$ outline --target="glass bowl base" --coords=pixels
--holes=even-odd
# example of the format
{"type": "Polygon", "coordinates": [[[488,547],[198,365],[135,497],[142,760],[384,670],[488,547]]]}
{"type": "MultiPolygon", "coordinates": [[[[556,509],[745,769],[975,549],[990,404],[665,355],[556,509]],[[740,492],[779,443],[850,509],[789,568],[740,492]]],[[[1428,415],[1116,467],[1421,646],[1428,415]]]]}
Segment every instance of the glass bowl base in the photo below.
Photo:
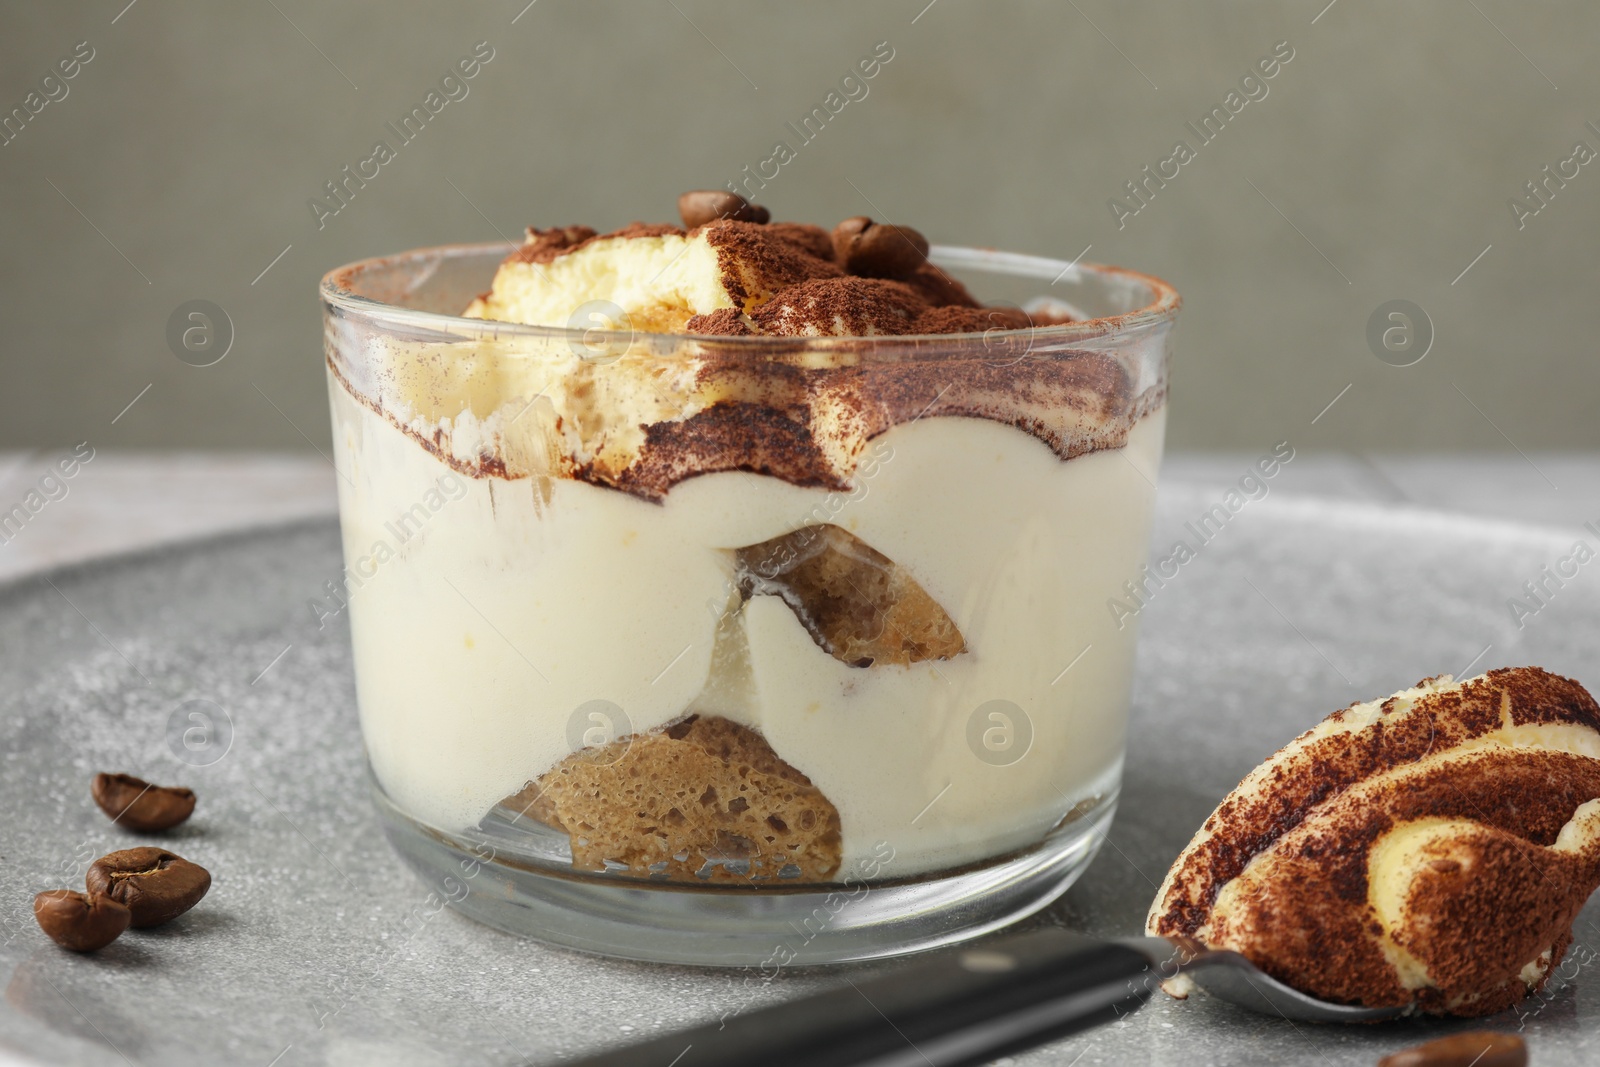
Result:
{"type": "Polygon", "coordinates": [[[374,782],[373,791],[386,836],[406,863],[445,901],[467,917],[512,934],[594,954],[637,961],[765,970],[794,966],[816,966],[896,956],[962,942],[1018,921],[1052,903],[1083,873],[1103,842],[1117,803],[1115,787],[1079,809],[1035,848],[956,869],[897,880],[786,887],[698,886],[579,871],[552,861],[548,848],[519,848],[517,838],[481,828],[449,834],[409,818],[374,782]]]}

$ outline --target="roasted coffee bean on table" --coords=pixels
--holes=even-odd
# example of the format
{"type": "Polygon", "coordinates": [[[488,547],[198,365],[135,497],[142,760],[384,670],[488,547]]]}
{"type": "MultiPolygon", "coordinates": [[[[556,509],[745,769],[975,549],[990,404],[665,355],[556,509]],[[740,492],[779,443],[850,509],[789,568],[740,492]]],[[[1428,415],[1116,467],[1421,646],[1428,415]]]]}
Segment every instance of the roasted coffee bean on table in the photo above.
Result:
{"type": "Polygon", "coordinates": [[[691,229],[722,218],[755,223],[767,223],[770,219],[770,214],[766,208],[752,204],[743,197],[729,191],[713,189],[687,191],[679,197],[678,204],[680,215],[686,227],[691,229]]]}
{"type": "Polygon", "coordinates": [[[1524,1067],[1528,1062],[1528,1053],[1523,1039],[1517,1035],[1488,1031],[1476,1031],[1452,1035],[1399,1051],[1381,1059],[1377,1067],[1524,1067]]]}
{"type": "Polygon", "coordinates": [[[63,948],[81,952],[94,951],[110,943],[129,927],[132,916],[129,908],[105,895],[86,894],[64,889],[39,893],[34,900],[34,915],[41,929],[63,948]]]}
{"type": "Polygon", "coordinates": [[[930,248],[928,241],[917,231],[909,227],[876,223],[864,215],[843,220],[834,230],[833,237],[837,262],[851,275],[893,279],[908,276],[925,262],[930,248]]]}
{"type": "Polygon", "coordinates": [[[125,905],[132,914],[131,926],[138,928],[156,926],[171,920],[193,907],[207,892],[212,878],[204,868],[163,849],[151,847],[141,847],[114,852],[102,857],[89,868],[86,881],[90,894],[102,893],[125,905]]]}
{"type": "Polygon", "coordinates": [[[187,820],[194,810],[196,799],[195,794],[187,788],[157,786],[132,775],[100,773],[92,780],[91,793],[97,805],[117,824],[139,832],[157,832],[172,828],[187,820]]]}

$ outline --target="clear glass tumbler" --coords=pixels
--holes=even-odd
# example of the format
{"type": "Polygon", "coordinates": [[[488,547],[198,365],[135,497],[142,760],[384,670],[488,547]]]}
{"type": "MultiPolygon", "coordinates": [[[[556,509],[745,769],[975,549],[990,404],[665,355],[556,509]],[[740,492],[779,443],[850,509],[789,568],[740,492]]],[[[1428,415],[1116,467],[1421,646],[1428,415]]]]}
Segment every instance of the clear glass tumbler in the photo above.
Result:
{"type": "Polygon", "coordinates": [[[327,274],[321,289],[352,641],[362,727],[377,803],[398,852],[460,910],[502,930],[625,958],[765,968],[893,955],[975,936],[1041,908],[1062,893],[1093,857],[1118,798],[1136,631],[1124,584],[1141,582],[1164,428],[1167,370],[1178,295],[1164,282],[1135,272],[985,251],[935,247],[932,259],[989,300],[1040,294],[1086,318],[1067,325],[960,335],[854,338],[691,337],[630,331],[604,308],[573,309],[590,330],[530,327],[458,317],[510,249],[502,244],[432,248],[353,264],[327,274]]]}

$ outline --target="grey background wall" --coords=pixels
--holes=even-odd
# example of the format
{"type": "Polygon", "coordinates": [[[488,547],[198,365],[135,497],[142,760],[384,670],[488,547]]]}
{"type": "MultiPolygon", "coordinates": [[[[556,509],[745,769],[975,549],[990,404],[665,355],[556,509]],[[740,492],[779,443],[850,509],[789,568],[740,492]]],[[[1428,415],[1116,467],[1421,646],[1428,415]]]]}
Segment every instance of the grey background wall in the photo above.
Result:
{"type": "Polygon", "coordinates": [[[0,447],[59,446],[306,448],[327,436],[315,283],[327,268],[372,254],[582,220],[600,227],[671,216],[678,191],[734,180],[787,140],[797,153],[761,194],[779,216],[827,222],[873,210],[947,241],[1139,266],[1173,280],[1186,296],[1170,430],[1174,447],[1253,447],[1288,436],[1304,447],[1363,449],[1551,449],[1600,447],[1600,374],[1595,370],[1596,236],[1600,231],[1600,163],[1567,163],[1579,141],[1600,152],[1600,9],[1589,0],[1467,0],[1160,3],[917,1],[737,4],[701,0],[490,0],[446,4],[404,0],[42,3],[0,2],[0,113],[11,113],[83,41],[94,56],[0,147],[0,447]],[[216,366],[191,367],[168,350],[168,316],[192,298],[220,304],[234,324],[233,348],[216,366]],[[1433,323],[1432,349],[1415,366],[1392,367],[1369,349],[1368,318],[1391,299],[1413,300],[1433,323]],[[481,41],[494,57],[411,143],[387,131],[481,41]],[[788,130],[883,40],[894,57],[810,144],[788,130]],[[1283,40],[1294,55],[1208,144],[1188,131],[1283,40]],[[307,202],[384,138],[397,156],[321,227],[307,202]],[[1182,139],[1196,155],[1142,207],[1123,186],[1182,139]],[[1523,187],[1564,166],[1541,206],[1523,187]],[[1541,209],[1518,220],[1508,199],[1541,209]]]}

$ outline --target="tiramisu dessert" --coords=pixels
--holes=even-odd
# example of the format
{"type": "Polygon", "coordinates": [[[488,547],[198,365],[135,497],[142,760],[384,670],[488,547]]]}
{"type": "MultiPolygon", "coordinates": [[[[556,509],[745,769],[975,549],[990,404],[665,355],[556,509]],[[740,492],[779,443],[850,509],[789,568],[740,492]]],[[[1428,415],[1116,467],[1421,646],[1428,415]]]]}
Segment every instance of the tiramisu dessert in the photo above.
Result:
{"type": "Polygon", "coordinates": [[[989,308],[931,260],[918,232],[858,216],[833,228],[769,221],[766,211],[725,192],[682,197],[682,225],[535,229],[447,326],[362,335],[330,314],[331,391],[346,561],[373,560],[349,603],[364,737],[376,779],[395,805],[422,824],[455,833],[495,817],[568,838],[575,868],[671,882],[837,883],[868,857],[892,856],[885,878],[957,868],[1040,845],[1069,813],[1116,797],[1136,629],[1105,606],[1141,575],[1165,418],[1165,344],[1176,297],[1158,280],[1119,272],[1167,317],[1115,345],[1061,301],[989,308]],[[974,714],[998,700],[1015,710],[971,729],[974,714]],[[1004,759],[972,746],[975,734],[992,747],[1028,739],[1004,759]]]}
{"type": "MultiPolygon", "coordinates": [[[[1445,1015],[1480,1016],[1504,1010],[1543,986],[1572,941],[1572,922],[1600,882],[1600,708],[1579,683],[1529,667],[1497,670],[1459,684],[1447,676],[1427,679],[1382,701],[1354,705],[1333,714],[1267,759],[1224,800],[1172,867],[1154,902],[1147,924],[1150,934],[1191,936],[1211,947],[1237,950],[1274,977],[1327,1001],[1445,1015]]],[[[1184,995],[1188,982],[1180,977],[1168,990],[1184,995]]]]}

